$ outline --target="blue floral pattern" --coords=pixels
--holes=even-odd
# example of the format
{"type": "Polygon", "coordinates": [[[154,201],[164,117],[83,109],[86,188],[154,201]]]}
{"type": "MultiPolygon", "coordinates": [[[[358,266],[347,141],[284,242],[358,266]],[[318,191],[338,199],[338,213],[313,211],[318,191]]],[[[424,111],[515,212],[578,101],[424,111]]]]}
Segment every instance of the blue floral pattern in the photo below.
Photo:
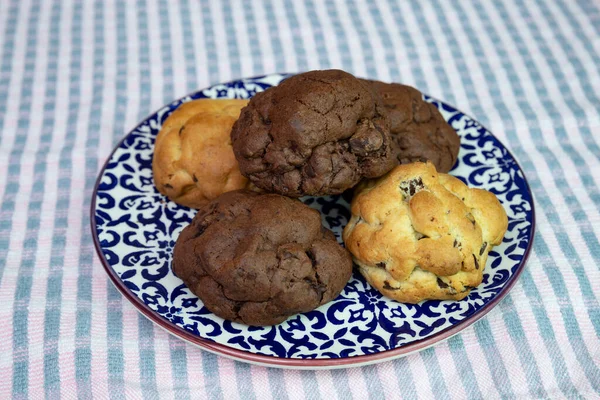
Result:
{"type": "MultiPolygon", "coordinates": [[[[145,120],[128,135],[117,148],[102,172],[96,192],[95,225],[100,249],[106,261],[128,289],[152,310],[171,323],[203,338],[247,352],[286,358],[342,358],[370,354],[400,347],[439,333],[468,319],[497,296],[523,265],[524,257],[531,240],[533,216],[531,195],[522,171],[505,147],[489,132],[476,121],[450,106],[430,98],[425,99],[436,105],[446,119],[461,136],[461,149],[458,162],[452,173],[471,186],[485,188],[495,193],[503,204],[509,217],[509,227],[502,244],[490,252],[482,284],[462,301],[426,301],[416,305],[402,304],[384,297],[356,273],[337,299],[313,311],[292,317],[280,325],[269,327],[251,327],[223,320],[207,310],[202,303],[171,271],[172,251],[179,233],[193,218],[195,211],[175,204],[159,194],[153,184],[151,165],[155,138],[163,122],[181,103],[199,98],[249,98],[254,94],[280,82],[286,76],[276,74],[216,85],[169,104],[145,120]]],[[[321,211],[323,224],[334,232],[341,244],[341,231],[349,219],[350,193],[317,198],[308,197],[301,199],[307,204],[321,211]]]]}

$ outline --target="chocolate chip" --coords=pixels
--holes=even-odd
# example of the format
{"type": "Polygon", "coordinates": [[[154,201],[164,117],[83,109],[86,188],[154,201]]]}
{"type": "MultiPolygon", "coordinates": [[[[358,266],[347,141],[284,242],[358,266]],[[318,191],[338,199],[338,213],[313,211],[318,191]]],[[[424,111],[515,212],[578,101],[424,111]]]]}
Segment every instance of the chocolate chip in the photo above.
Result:
{"type": "Polygon", "coordinates": [[[438,277],[437,279],[437,283],[440,288],[448,288],[449,286],[448,284],[444,282],[441,278],[438,277]]]}
{"type": "Polygon", "coordinates": [[[453,244],[453,248],[454,247],[456,248],[461,246],[461,243],[459,242],[455,239],[453,244]]]}
{"type": "Polygon", "coordinates": [[[384,281],[384,284],[383,289],[395,291],[398,290],[400,290],[400,288],[395,288],[390,285],[388,281],[384,281]]]}
{"type": "Polygon", "coordinates": [[[198,181],[198,180],[195,174],[193,174],[193,180],[196,184],[198,181]]]}
{"type": "Polygon", "coordinates": [[[476,269],[480,269],[478,268],[480,267],[477,259],[475,255],[476,254],[472,254],[472,256],[473,256],[476,269]]]}
{"type": "Polygon", "coordinates": [[[475,227],[476,222],[475,219],[471,213],[467,213],[466,216],[466,217],[475,227]]]}
{"type": "Polygon", "coordinates": [[[409,191],[411,196],[413,196],[416,192],[418,190],[422,189],[423,187],[422,179],[420,178],[416,179],[418,180],[414,180],[410,182],[409,191]]]}
{"type": "Polygon", "coordinates": [[[375,265],[378,267],[384,269],[386,268],[386,263],[384,262],[379,262],[375,265]]]}
{"type": "Polygon", "coordinates": [[[484,242],[481,247],[479,255],[482,256],[487,247],[487,242],[484,242]]]}
{"type": "Polygon", "coordinates": [[[423,189],[424,185],[421,178],[419,176],[419,178],[411,180],[407,182],[402,182],[399,186],[400,190],[402,191],[404,196],[405,196],[404,199],[409,196],[414,196],[418,191],[423,189]]]}
{"type": "Polygon", "coordinates": [[[178,134],[179,134],[180,137],[182,133],[182,132],[185,128],[185,125],[183,125],[179,130],[178,134]]]}

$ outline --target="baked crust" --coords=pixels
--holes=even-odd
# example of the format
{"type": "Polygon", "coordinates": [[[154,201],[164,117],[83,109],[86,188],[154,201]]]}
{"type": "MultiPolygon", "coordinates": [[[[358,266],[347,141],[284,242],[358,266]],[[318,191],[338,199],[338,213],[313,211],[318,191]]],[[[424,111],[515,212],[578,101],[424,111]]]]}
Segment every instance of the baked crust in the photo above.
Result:
{"type": "Polygon", "coordinates": [[[450,175],[437,173],[433,164],[417,162],[398,166],[383,177],[361,183],[357,188],[351,206],[352,217],[342,233],[347,249],[353,254],[354,260],[369,283],[386,296],[402,302],[415,303],[427,299],[461,299],[468,295],[470,290],[481,283],[488,253],[493,246],[501,243],[508,224],[506,212],[494,194],[485,190],[469,188],[460,180],[450,175]]]}

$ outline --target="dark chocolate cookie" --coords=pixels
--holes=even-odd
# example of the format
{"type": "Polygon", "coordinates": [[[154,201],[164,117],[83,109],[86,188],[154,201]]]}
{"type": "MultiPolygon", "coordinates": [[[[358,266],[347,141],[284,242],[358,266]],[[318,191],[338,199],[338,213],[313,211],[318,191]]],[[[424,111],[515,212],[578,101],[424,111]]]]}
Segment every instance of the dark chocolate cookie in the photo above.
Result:
{"type": "Polygon", "coordinates": [[[274,194],[262,194],[241,190],[226,193],[200,209],[190,225],[183,230],[176,243],[173,259],[173,270],[202,301],[209,310],[222,318],[250,325],[270,325],[280,323],[296,313],[307,312],[335,298],[342,290],[352,274],[352,260],[348,252],[338,244],[332,232],[322,227],[320,214],[297,200],[274,194]]]}
{"type": "Polygon", "coordinates": [[[338,194],[355,185],[364,177],[373,178],[383,175],[397,163],[389,130],[389,126],[381,100],[366,83],[345,72],[338,70],[308,72],[290,77],[279,85],[256,94],[242,111],[240,117],[232,129],[231,136],[234,152],[239,163],[241,172],[260,188],[288,196],[338,194]]]}
{"type": "Polygon", "coordinates": [[[387,111],[393,141],[397,146],[397,159],[401,164],[405,164],[420,161],[424,162],[428,160],[434,164],[439,172],[448,172],[454,165],[457,159],[460,145],[460,139],[456,132],[444,119],[437,108],[432,104],[424,101],[421,92],[410,86],[394,83],[390,84],[378,81],[368,81],[376,92],[380,95],[387,111]]]}

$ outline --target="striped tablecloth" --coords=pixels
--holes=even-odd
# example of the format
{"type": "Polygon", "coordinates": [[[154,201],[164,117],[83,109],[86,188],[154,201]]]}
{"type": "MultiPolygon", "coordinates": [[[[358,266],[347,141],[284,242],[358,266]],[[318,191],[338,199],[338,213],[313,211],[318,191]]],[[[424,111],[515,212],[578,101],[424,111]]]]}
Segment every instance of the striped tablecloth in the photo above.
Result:
{"type": "Polygon", "coordinates": [[[0,13],[0,398],[123,398],[367,398],[525,398],[600,397],[600,2],[577,0],[248,1],[226,0],[137,1],[1,0],[0,13]],[[167,102],[212,83],[273,72],[291,72],[335,67],[365,77],[408,83],[471,114],[497,135],[512,151],[525,170],[537,204],[537,234],[528,266],[509,296],[480,321],[449,340],[417,354],[368,367],[329,371],[278,370],[244,364],[204,352],[157,329],[112,287],[95,253],[88,223],[91,189],[100,167],[117,141],[143,117],[167,102]]]}

